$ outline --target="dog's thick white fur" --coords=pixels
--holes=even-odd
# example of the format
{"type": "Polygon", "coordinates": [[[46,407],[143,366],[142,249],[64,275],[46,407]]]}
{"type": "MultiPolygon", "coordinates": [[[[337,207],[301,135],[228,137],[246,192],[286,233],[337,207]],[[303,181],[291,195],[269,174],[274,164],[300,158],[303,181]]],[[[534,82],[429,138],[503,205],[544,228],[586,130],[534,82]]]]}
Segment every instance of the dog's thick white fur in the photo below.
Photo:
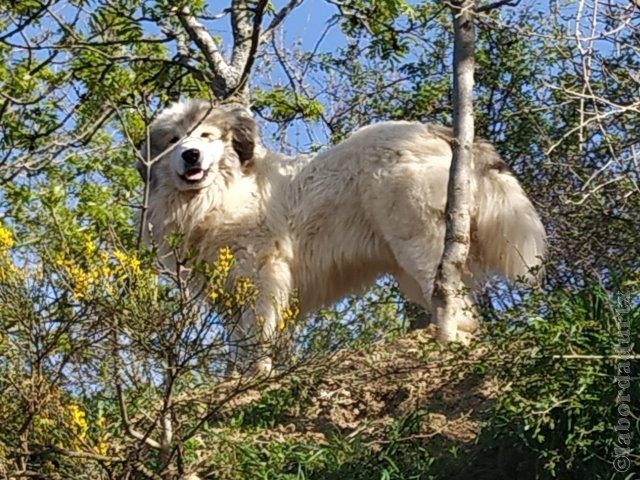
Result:
{"type": "MultiPolygon", "coordinates": [[[[252,277],[259,291],[254,311],[247,311],[231,335],[236,339],[254,334],[266,342],[273,339],[280,312],[295,291],[302,314],[332,303],[348,293],[359,292],[385,272],[394,276],[404,294],[428,308],[438,265],[443,251],[445,227],[444,215],[451,150],[452,131],[440,126],[401,121],[378,123],[358,130],[341,143],[315,156],[291,158],[264,150],[260,142],[257,128],[248,110],[239,105],[213,106],[201,100],[175,104],[160,114],[150,127],[150,143],[141,147],[144,155],[150,154],[151,169],[140,168],[150,183],[148,219],[150,240],[159,246],[160,254],[169,256],[166,238],[172,231],[184,234],[184,247],[197,250],[202,259],[214,261],[221,246],[229,246],[237,259],[231,275],[252,277]]],[[[489,143],[480,140],[475,143],[471,247],[468,261],[469,283],[487,274],[498,273],[507,277],[526,276],[539,265],[545,251],[545,231],[534,208],[514,176],[489,143]]],[[[475,325],[460,325],[462,330],[473,330],[475,325]]]]}

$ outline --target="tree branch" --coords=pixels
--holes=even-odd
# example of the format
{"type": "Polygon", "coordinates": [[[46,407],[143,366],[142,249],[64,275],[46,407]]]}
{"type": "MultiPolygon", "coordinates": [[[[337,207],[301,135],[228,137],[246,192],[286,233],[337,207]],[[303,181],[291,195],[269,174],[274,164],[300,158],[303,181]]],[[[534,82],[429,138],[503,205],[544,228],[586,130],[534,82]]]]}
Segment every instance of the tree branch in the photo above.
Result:
{"type": "Polygon", "coordinates": [[[236,85],[233,91],[228,94],[229,98],[238,94],[242,97],[246,96],[245,90],[246,90],[247,83],[256,55],[258,49],[261,44],[261,37],[260,33],[261,29],[261,25],[264,13],[268,0],[259,0],[256,6],[253,24],[251,31],[250,43],[245,62],[243,66],[242,72],[239,77],[236,85]]]}
{"type": "Polygon", "coordinates": [[[474,120],[473,113],[474,58],[475,38],[473,8],[476,0],[461,0],[451,4],[454,28],[453,89],[454,93],[453,110],[454,136],[452,148],[453,152],[448,183],[445,213],[446,230],[444,249],[434,285],[434,290],[432,302],[433,316],[438,327],[438,337],[443,340],[457,340],[458,325],[473,325],[475,321],[473,307],[467,294],[464,279],[470,244],[471,219],[470,215],[471,195],[471,176],[473,169],[474,120]]]}
{"type": "Polygon", "coordinates": [[[290,0],[280,11],[276,13],[269,24],[260,37],[260,44],[265,43],[273,34],[275,30],[281,23],[286,17],[286,16],[303,2],[303,0],[290,0]]]}
{"type": "Polygon", "coordinates": [[[520,2],[520,0],[500,0],[493,3],[483,6],[479,6],[475,8],[475,12],[478,13],[487,12],[499,8],[503,6],[517,6],[520,2]]]}
{"type": "Polygon", "coordinates": [[[231,8],[231,16],[233,39],[234,40],[231,59],[231,65],[234,70],[239,71],[245,66],[249,58],[253,28],[252,22],[250,20],[249,0],[233,0],[231,8]]]}
{"type": "Polygon", "coordinates": [[[189,13],[188,9],[184,9],[178,13],[178,17],[182,25],[191,39],[199,48],[211,70],[213,77],[212,88],[215,95],[221,98],[225,96],[225,93],[234,87],[234,81],[235,75],[233,69],[225,60],[212,37],[203,25],[193,16],[189,13]]]}

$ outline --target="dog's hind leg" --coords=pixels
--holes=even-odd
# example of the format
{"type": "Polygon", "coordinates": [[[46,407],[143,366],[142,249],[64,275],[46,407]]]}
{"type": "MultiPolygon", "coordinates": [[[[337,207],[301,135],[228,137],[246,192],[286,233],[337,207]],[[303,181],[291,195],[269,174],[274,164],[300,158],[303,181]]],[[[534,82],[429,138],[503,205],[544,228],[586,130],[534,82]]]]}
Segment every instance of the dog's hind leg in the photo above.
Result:
{"type": "Polygon", "coordinates": [[[400,269],[399,271],[393,273],[393,276],[397,282],[400,291],[404,297],[405,301],[405,312],[408,318],[409,322],[408,326],[410,330],[421,329],[426,328],[431,322],[431,316],[430,305],[426,303],[421,291],[420,285],[407,273],[400,269]]]}
{"type": "Polygon", "coordinates": [[[438,237],[427,235],[417,235],[411,238],[400,239],[395,235],[390,234],[387,240],[401,271],[396,277],[399,283],[400,289],[412,300],[428,308],[431,302],[436,271],[439,261],[439,254],[441,249],[437,247],[438,243],[438,237]]]}
{"type": "Polygon", "coordinates": [[[418,215],[411,215],[411,206],[406,204],[405,208],[400,207],[402,218],[387,218],[385,222],[379,225],[383,238],[394,256],[398,267],[395,277],[399,284],[400,290],[413,301],[426,307],[430,307],[436,272],[443,249],[443,233],[440,229],[425,225],[418,215]]]}
{"type": "MultiPolygon", "coordinates": [[[[433,323],[433,313],[431,309],[431,296],[433,292],[433,284],[438,263],[433,263],[425,268],[418,267],[415,262],[411,264],[407,261],[403,261],[404,267],[397,273],[394,276],[398,282],[399,289],[407,299],[417,304],[425,309],[424,316],[427,320],[427,324],[433,323]],[[426,281],[419,282],[420,278],[426,279],[426,281]]],[[[466,341],[470,335],[477,331],[478,325],[477,316],[462,316],[464,321],[457,324],[458,336],[460,340],[466,341]]],[[[465,303],[469,308],[473,308],[473,304],[468,291],[464,292],[465,303]]],[[[424,322],[418,326],[421,328],[425,326],[424,322]]],[[[401,258],[404,254],[400,253],[401,258]]]]}
{"type": "MultiPolygon", "coordinates": [[[[378,224],[383,237],[394,256],[399,268],[396,278],[403,293],[407,293],[415,301],[430,308],[436,275],[444,247],[444,223],[437,218],[438,212],[432,212],[431,218],[425,218],[424,212],[407,202],[396,209],[402,213],[394,218],[390,216],[378,224]]],[[[456,326],[462,332],[471,333],[477,329],[477,321],[474,319],[456,326]]],[[[472,308],[472,304],[467,292],[465,292],[466,303],[472,308]]],[[[461,334],[460,339],[465,340],[469,335],[461,334]]]]}
{"type": "MultiPolygon", "coordinates": [[[[430,306],[437,272],[444,248],[445,225],[444,214],[446,199],[446,181],[449,166],[442,162],[414,160],[409,156],[382,175],[373,177],[363,190],[363,203],[375,228],[395,257],[398,271],[402,272],[398,279],[402,289],[414,291],[415,298],[416,283],[421,297],[419,303],[430,306]],[[407,278],[411,279],[414,283],[408,282],[407,278]]],[[[475,321],[459,326],[461,331],[475,330],[475,321]]],[[[443,332],[456,331],[458,326],[441,325],[439,335],[443,332]]]]}

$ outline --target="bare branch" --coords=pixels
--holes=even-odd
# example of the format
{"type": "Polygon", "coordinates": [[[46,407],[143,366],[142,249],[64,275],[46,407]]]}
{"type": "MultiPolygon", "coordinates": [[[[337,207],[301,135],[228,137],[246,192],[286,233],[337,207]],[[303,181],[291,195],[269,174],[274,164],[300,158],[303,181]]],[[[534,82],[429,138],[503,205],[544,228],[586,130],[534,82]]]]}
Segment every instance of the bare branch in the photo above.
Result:
{"type": "Polygon", "coordinates": [[[276,13],[271,21],[260,37],[260,44],[265,43],[273,34],[277,28],[286,17],[286,16],[303,2],[303,0],[290,0],[280,11],[276,13]]]}
{"type": "Polygon", "coordinates": [[[487,12],[499,8],[503,6],[517,6],[520,2],[520,0],[500,0],[493,3],[487,5],[475,7],[475,11],[478,13],[487,12]]]}
{"type": "Polygon", "coordinates": [[[234,70],[238,71],[245,66],[249,58],[253,28],[252,22],[250,20],[249,0],[232,0],[231,15],[233,38],[233,45],[231,61],[231,65],[234,70]]]}
{"type": "Polygon", "coordinates": [[[464,270],[469,252],[471,219],[470,215],[471,195],[471,173],[473,169],[474,118],[473,113],[474,57],[475,37],[473,9],[475,0],[462,0],[451,5],[454,20],[454,52],[453,65],[454,69],[453,88],[454,92],[453,113],[454,132],[453,151],[449,177],[445,212],[446,230],[444,250],[435,281],[432,304],[433,315],[438,327],[438,337],[443,340],[456,340],[458,325],[475,323],[473,308],[468,297],[463,279],[465,274],[464,270]]]}

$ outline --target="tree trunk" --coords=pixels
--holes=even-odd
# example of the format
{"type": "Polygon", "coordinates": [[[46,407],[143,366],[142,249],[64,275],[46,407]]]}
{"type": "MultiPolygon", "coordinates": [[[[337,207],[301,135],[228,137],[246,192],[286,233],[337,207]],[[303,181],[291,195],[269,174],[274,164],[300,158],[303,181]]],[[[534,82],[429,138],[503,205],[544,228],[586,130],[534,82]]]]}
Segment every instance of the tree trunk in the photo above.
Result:
{"type": "Polygon", "coordinates": [[[438,328],[439,338],[443,340],[456,340],[458,327],[475,325],[475,314],[463,279],[469,275],[466,271],[470,240],[471,177],[473,170],[473,151],[474,127],[472,94],[474,81],[474,48],[475,38],[473,22],[474,0],[461,0],[453,3],[452,9],[454,17],[454,112],[453,116],[454,128],[453,157],[451,163],[445,214],[446,230],[444,251],[435,282],[432,302],[433,318],[438,328]]]}

